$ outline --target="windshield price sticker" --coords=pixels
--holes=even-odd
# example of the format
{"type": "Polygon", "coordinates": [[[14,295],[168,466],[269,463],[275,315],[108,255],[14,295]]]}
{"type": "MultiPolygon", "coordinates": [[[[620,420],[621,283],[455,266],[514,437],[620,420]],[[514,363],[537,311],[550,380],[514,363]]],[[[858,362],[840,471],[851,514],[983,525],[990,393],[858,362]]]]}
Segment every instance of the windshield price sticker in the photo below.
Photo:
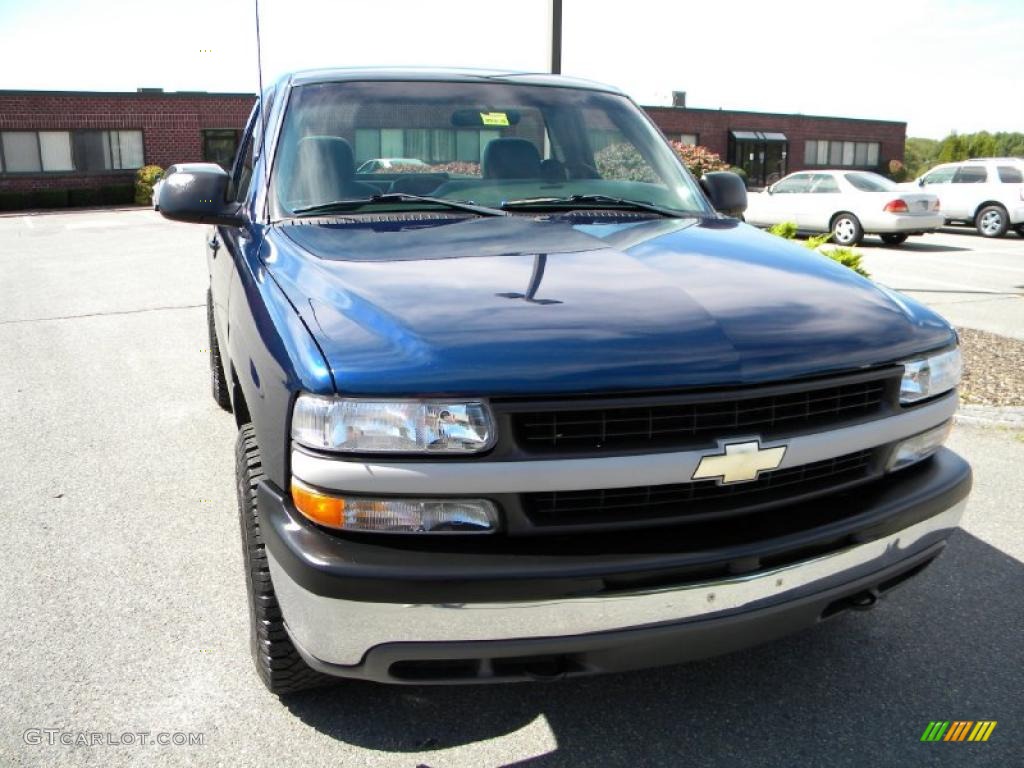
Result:
{"type": "Polygon", "coordinates": [[[480,115],[482,124],[486,126],[508,126],[510,125],[507,113],[503,112],[481,112],[480,115]]]}

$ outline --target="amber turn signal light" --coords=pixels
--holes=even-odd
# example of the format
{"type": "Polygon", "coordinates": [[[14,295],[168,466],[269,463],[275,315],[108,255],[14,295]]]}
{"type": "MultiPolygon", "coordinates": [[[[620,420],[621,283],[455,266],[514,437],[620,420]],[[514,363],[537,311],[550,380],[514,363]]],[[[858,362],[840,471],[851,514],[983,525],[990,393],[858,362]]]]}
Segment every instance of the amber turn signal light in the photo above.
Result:
{"type": "Polygon", "coordinates": [[[336,528],[342,528],[345,514],[345,499],[323,494],[293,479],[291,483],[292,498],[296,508],[305,516],[316,523],[336,528]]]}

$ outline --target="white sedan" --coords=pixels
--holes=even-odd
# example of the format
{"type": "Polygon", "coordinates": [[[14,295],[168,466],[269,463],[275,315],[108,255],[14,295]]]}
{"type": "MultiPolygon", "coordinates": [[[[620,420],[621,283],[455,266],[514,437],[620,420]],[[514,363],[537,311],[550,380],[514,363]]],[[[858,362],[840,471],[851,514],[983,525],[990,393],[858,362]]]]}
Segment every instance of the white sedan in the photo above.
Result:
{"type": "Polygon", "coordinates": [[[750,195],[744,217],[747,222],[759,226],[769,226],[784,222],[795,222],[799,231],[809,233],[832,232],[832,242],[845,246],[857,245],[865,234],[878,234],[887,245],[900,245],[911,235],[934,231],[944,224],[937,195],[901,189],[889,179],[871,172],[851,170],[822,170],[792,173],[761,192],[750,195]]]}

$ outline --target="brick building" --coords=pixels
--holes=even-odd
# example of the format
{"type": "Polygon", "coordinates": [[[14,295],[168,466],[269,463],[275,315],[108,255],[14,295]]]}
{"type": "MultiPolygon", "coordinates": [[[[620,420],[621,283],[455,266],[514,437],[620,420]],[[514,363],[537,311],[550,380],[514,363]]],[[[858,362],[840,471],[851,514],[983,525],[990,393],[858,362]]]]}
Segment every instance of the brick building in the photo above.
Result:
{"type": "MultiPolygon", "coordinates": [[[[141,89],[133,93],[33,91],[0,91],[0,192],[94,188],[132,182],[134,170],[142,165],[206,160],[227,165],[233,156],[240,132],[256,98],[248,93],[164,92],[160,89],[141,89]]],[[[686,108],[684,94],[676,93],[673,107],[644,107],[668,138],[705,146],[746,171],[750,186],[762,186],[789,172],[814,167],[854,167],[884,171],[891,159],[903,160],[906,123],[888,121],[686,108]]],[[[406,136],[400,149],[380,130],[379,145],[365,147],[370,154],[418,157],[414,137],[406,136]]]]}
{"type": "Polygon", "coordinates": [[[0,191],[30,191],[42,189],[80,189],[132,183],[135,169],[145,164],[167,165],[174,162],[206,160],[227,163],[233,155],[239,136],[256,98],[250,94],[186,92],[164,92],[159,89],[142,89],[134,93],[31,91],[0,91],[0,191]]]}
{"type": "Polygon", "coordinates": [[[864,119],[686,108],[683,94],[676,94],[674,100],[679,106],[667,107],[643,107],[668,138],[707,147],[732,165],[742,167],[747,174],[749,185],[757,187],[772,183],[780,177],[795,171],[820,167],[847,167],[885,172],[891,160],[903,160],[907,123],[864,119]]]}

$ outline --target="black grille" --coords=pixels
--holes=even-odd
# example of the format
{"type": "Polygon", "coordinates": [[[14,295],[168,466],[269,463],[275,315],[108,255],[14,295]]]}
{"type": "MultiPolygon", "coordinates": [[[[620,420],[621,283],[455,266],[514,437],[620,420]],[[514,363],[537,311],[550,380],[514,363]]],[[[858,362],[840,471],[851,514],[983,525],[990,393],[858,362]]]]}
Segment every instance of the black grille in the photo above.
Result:
{"type": "Polygon", "coordinates": [[[865,480],[872,475],[873,450],[866,450],[801,466],[762,473],[756,480],[744,483],[719,485],[713,479],[677,484],[594,490],[529,493],[521,496],[524,512],[535,526],[592,525],[604,523],[626,524],[650,519],[677,518],[682,522],[726,514],[735,514],[772,504],[835,490],[842,486],[865,480]]]}
{"type": "Polygon", "coordinates": [[[887,378],[868,380],[771,395],[761,395],[748,391],[731,397],[683,402],[633,405],[620,400],[611,407],[525,411],[511,413],[518,444],[527,451],[545,452],[562,451],[603,451],[682,446],[737,435],[757,434],[764,438],[812,429],[828,428],[879,414],[885,409],[887,378]]]}

